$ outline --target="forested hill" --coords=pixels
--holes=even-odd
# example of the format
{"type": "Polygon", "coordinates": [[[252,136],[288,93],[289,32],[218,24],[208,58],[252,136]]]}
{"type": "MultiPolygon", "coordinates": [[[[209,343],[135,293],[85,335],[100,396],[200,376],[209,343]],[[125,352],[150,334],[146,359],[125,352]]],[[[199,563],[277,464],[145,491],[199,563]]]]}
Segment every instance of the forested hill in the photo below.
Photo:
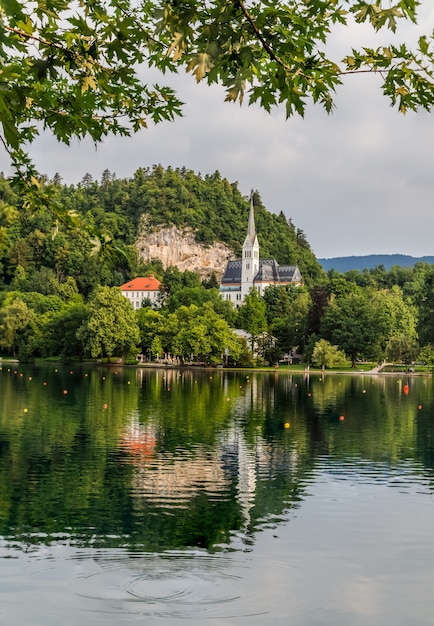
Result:
{"type": "MultiPolygon", "coordinates": [[[[185,168],[178,169],[164,168],[159,165],[151,168],[139,168],[130,179],[119,179],[106,170],[100,182],[93,180],[88,174],[78,185],[62,187],[62,202],[69,208],[83,213],[90,212],[102,230],[106,228],[131,245],[138,237],[142,215],[146,216],[146,225],[151,228],[163,225],[193,228],[198,242],[208,245],[218,241],[226,244],[240,255],[248,224],[249,199],[242,195],[236,183],[231,183],[217,172],[203,176],[185,168]]],[[[304,233],[282,214],[273,214],[263,206],[260,196],[257,191],[254,199],[256,224],[262,257],[275,257],[280,264],[298,264],[303,274],[314,277],[323,271],[312,251],[304,233]]]]}
{"type": "MultiPolygon", "coordinates": [[[[141,233],[164,226],[191,227],[198,242],[208,246],[215,242],[226,243],[236,254],[240,254],[248,223],[249,199],[241,194],[236,183],[231,183],[218,173],[202,176],[184,168],[177,170],[155,166],[139,169],[129,178],[118,178],[106,169],[98,182],[88,174],[77,184],[65,185],[59,173],[51,180],[43,179],[41,189],[54,203],[76,213],[84,226],[76,231],[60,223],[55,227],[53,214],[45,206],[27,207],[25,199],[11,189],[8,180],[0,175],[0,290],[13,288],[22,291],[34,290],[49,294],[51,281],[63,283],[70,278],[74,280],[81,293],[88,294],[98,285],[119,285],[133,277],[151,271],[161,279],[164,272],[161,262],[145,263],[138,257],[137,242],[141,233]],[[89,255],[92,245],[86,233],[86,224],[93,231],[108,235],[120,249],[127,253],[115,256],[115,262],[89,255]]],[[[324,272],[313,253],[303,232],[282,214],[272,214],[263,205],[257,192],[254,199],[256,222],[262,257],[274,257],[282,264],[298,264],[307,284],[311,284],[324,272]]]]}
{"type": "Polygon", "coordinates": [[[434,256],[413,257],[408,255],[396,254],[389,255],[373,254],[374,255],[340,257],[317,259],[326,272],[332,269],[342,273],[353,270],[363,271],[365,269],[369,270],[382,265],[388,272],[393,267],[413,267],[416,263],[421,262],[429,264],[434,264],[434,256]]]}

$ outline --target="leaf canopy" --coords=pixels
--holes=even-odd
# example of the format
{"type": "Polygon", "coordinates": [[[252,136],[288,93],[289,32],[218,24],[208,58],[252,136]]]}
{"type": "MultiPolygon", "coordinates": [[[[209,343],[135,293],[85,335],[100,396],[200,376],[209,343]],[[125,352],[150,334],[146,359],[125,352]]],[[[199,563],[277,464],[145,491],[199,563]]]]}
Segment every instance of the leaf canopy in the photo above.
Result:
{"type": "MultiPolygon", "coordinates": [[[[50,130],[61,143],[69,144],[72,138],[89,137],[99,143],[107,134],[129,135],[153,123],[171,120],[182,114],[182,104],[172,88],[148,81],[150,70],[160,70],[163,79],[166,72],[190,71],[197,80],[223,85],[226,101],[256,103],[268,111],[282,104],[288,117],[297,114],[303,116],[309,100],[319,104],[328,112],[332,111],[334,91],[348,73],[371,72],[381,76],[383,92],[402,113],[420,108],[431,110],[434,102],[434,54],[432,34],[421,35],[413,51],[404,43],[396,45],[385,44],[376,48],[350,49],[343,59],[332,58],[329,40],[335,25],[370,24],[374,31],[396,31],[399,22],[416,22],[419,0],[395,0],[372,3],[362,0],[211,0],[204,2],[189,0],[79,0],[72,4],[65,0],[35,0],[26,4],[15,0],[0,0],[0,140],[8,152],[21,180],[27,184],[39,203],[51,200],[42,196],[35,183],[37,175],[26,153],[26,148],[42,130],[50,130]]],[[[59,206],[52,210],[62,218],[69,219],[59,206]]]]}

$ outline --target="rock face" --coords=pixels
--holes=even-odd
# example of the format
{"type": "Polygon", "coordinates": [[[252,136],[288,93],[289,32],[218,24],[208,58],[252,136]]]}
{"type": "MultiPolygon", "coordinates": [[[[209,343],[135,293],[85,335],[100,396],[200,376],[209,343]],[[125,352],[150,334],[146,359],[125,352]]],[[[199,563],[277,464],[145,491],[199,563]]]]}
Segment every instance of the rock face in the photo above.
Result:
{"type": "Polygon", "coordinates": [[[150,231],[148,231],[145,223],[136,244],[139,256],[143,261],[147,262],[157,259],[161,261],[165,269],[170,266],[175,266],[181,271],[189,270],[199,273],[203,278],[214,273],[220,278],[225,268],[228,259],[234,258],[234,251],[222,243],[215,243],[210,246],[206,246],[195,241],[194,232],[190,229],[180,229],[175,226],[169,226],[150,231]]]}

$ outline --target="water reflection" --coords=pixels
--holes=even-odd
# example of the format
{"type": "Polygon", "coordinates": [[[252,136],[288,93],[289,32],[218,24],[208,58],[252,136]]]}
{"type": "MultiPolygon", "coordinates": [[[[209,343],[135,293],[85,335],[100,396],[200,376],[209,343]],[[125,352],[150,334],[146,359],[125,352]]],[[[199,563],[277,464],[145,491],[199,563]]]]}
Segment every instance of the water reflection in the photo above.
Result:
{"type": "Polygon", "coordinates": [[[321,625],[345,626],[431,624],[434,611],[431,590],[434,579],[433,506],[433,379],[386,376],[294,376],[283,372],[268,374],[79,367],[72,369],[49,366],[0,369],[0,588],[4,592],[0,613],[6,623],[91,625],[128,623],[156,618],[172,625],[183,619],[198,625],[208,618],[222,624],[321,625]]]}
{"type": "Polygon", "coordinates": [[[229,546],[237,534],[248,545],[257,529],[283,519],[305,496],[309,484],[325,472],[337,479],[402,485],[407,481],[419,484],[425,490],[431,489],[433,462],[431,410],[433,404],[431,379],[357,376],[335,377],[278,375],[142,369],[103,369],[37,367],[1,369],[0,424],[0,534],[34,543],[64,536],[77,545],[120,546],[156,551],[195,546],[211,550],[229,546]]]}

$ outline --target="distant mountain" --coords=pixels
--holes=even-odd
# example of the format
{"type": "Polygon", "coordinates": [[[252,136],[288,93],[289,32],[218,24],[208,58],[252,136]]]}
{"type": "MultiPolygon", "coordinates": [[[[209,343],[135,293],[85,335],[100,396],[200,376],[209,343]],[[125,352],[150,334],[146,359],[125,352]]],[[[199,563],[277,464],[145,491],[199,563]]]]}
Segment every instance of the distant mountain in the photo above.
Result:
{"type": "Polygon", "coordinates": [[[362,271],[365,269],[371,269],[382,264],[388,272],[393,266],[408,267],[414,266],[416,262],[421,262],[429,264],[434,264],[434,256],[413,257],[408,255],[396,254],[389,255],[373,254],[374,255],[358,256],[338,257],[326,259],[324,258],[319,258],[318,261],[326,272],[332,269],[342,273],[352,270],[357,270],[362,271]]]}

